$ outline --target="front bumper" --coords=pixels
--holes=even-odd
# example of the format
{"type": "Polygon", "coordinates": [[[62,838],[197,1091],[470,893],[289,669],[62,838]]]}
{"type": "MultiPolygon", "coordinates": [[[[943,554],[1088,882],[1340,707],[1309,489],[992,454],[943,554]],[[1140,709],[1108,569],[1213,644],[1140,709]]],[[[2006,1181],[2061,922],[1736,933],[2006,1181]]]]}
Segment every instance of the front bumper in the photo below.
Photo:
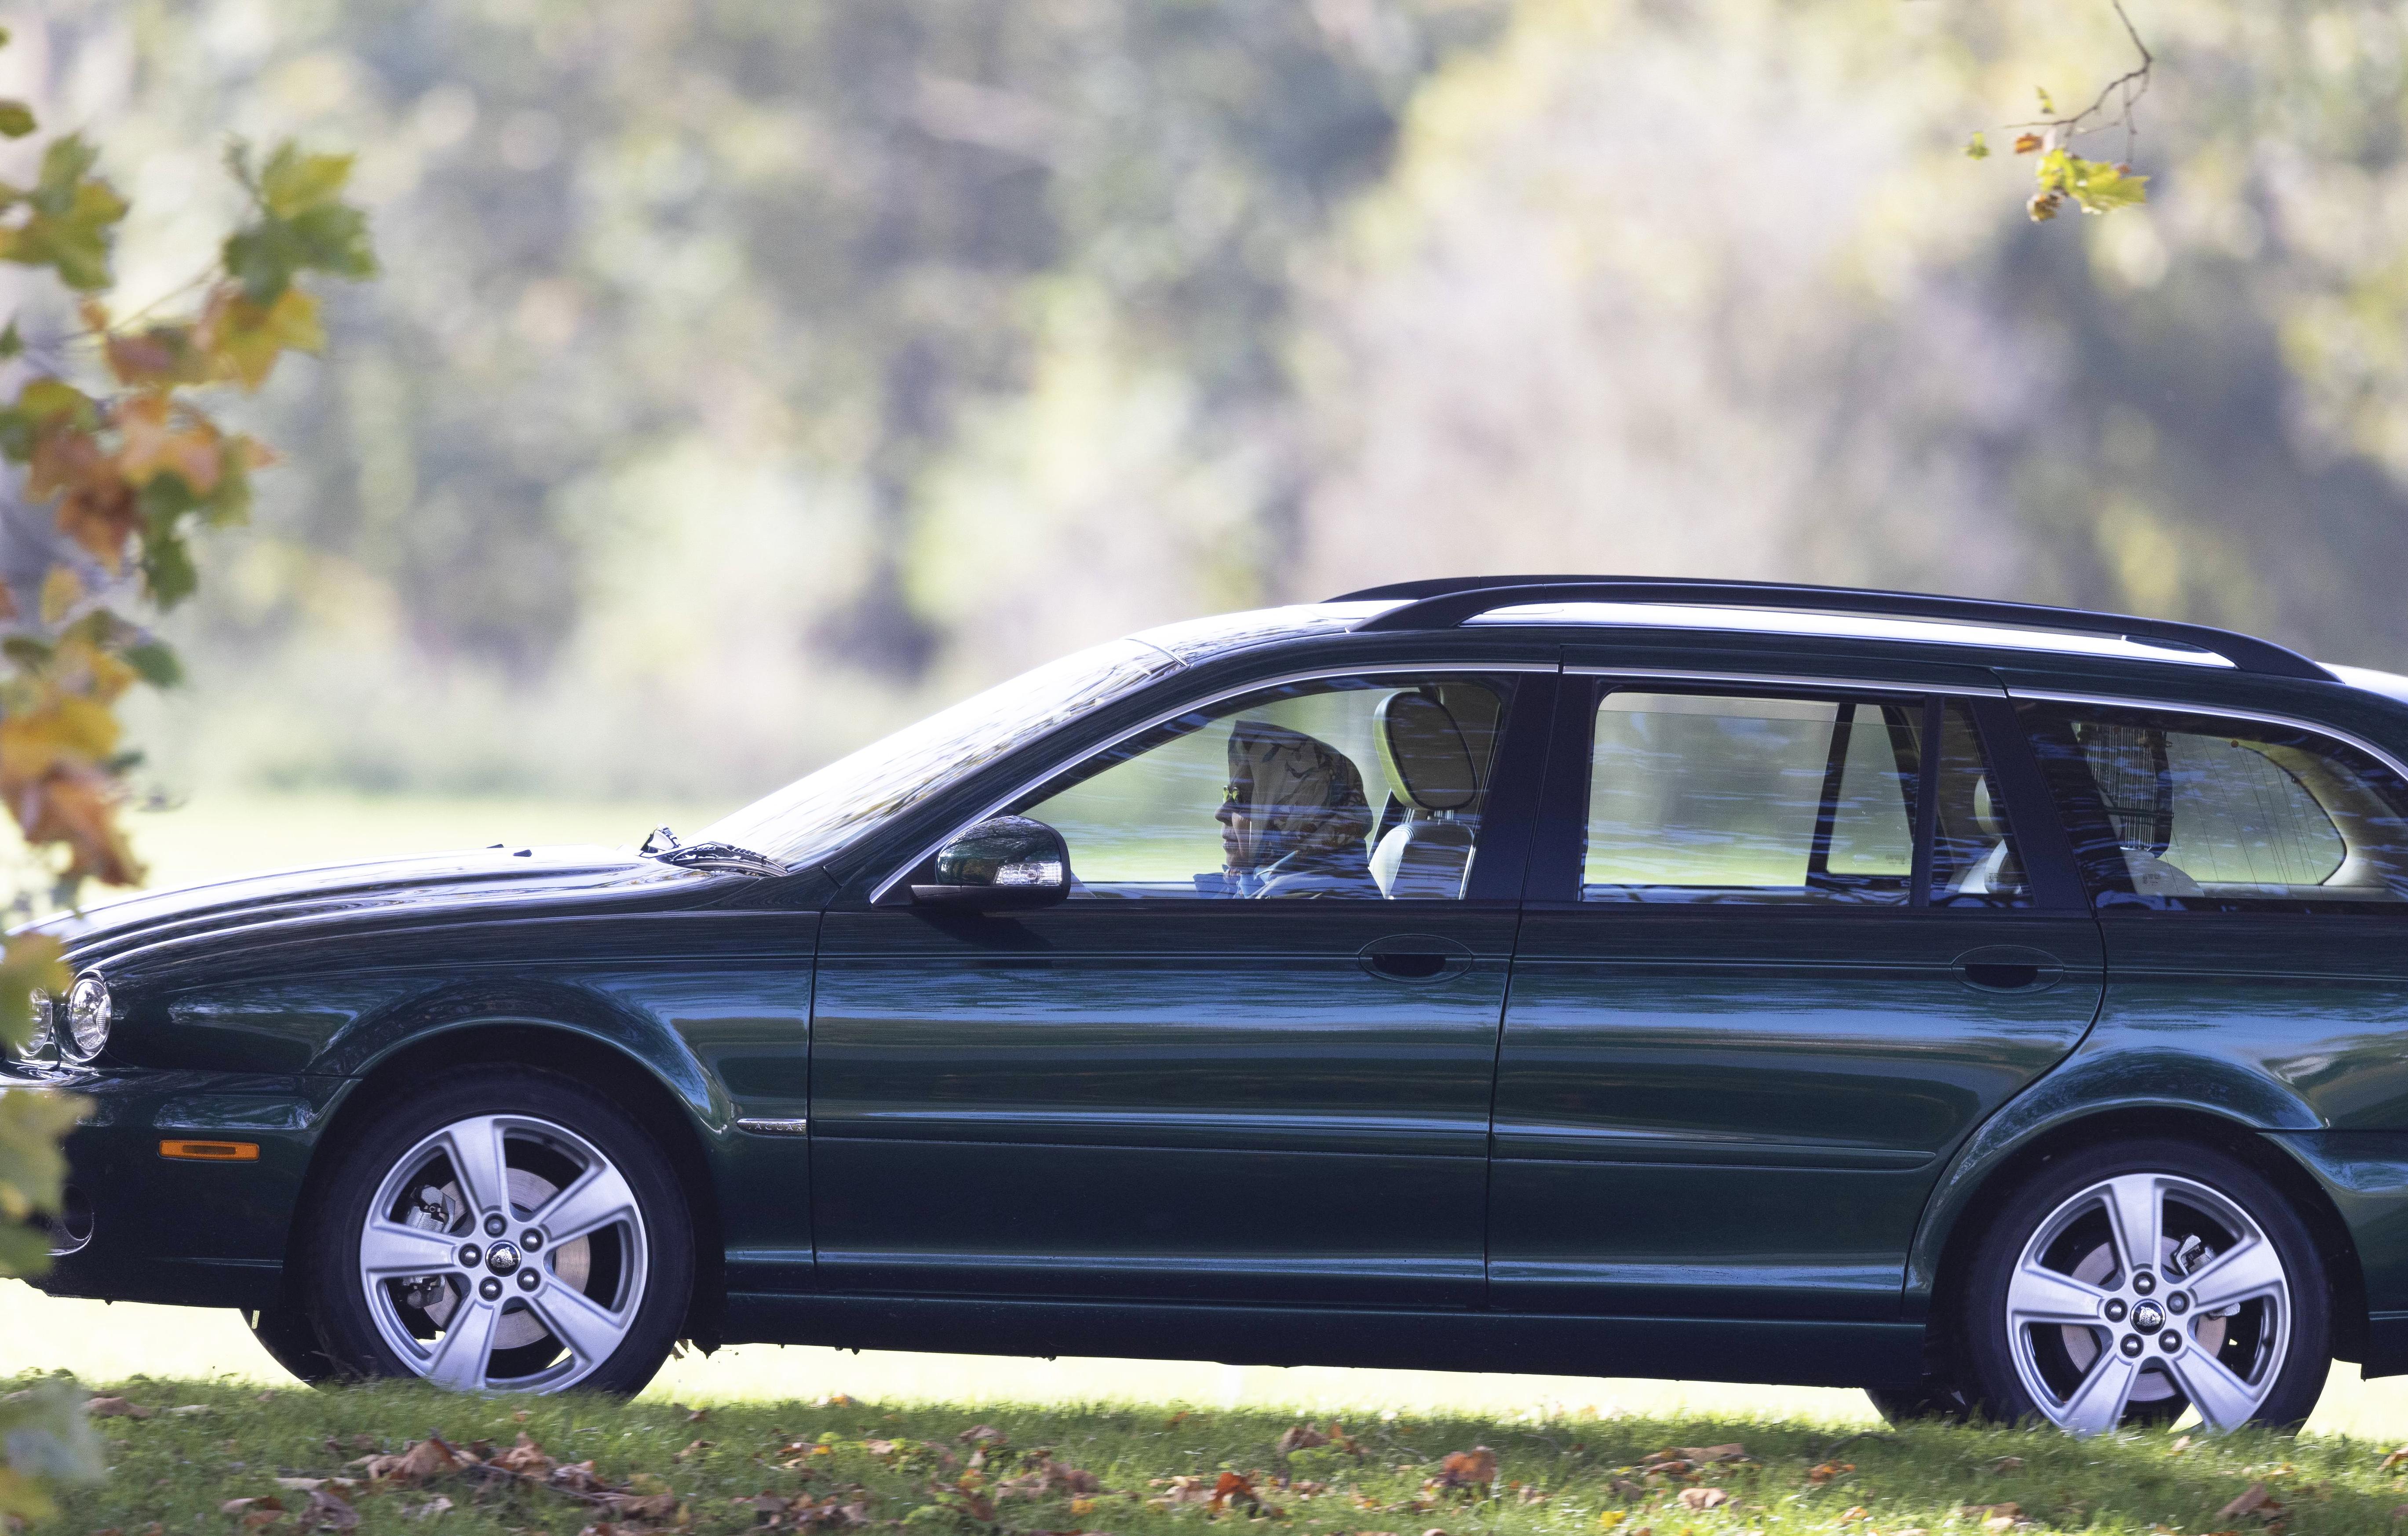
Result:
{"type": "Polygon", "coordinates": [[[259,1307],[276,1300],[292,1225],[316,1141],[352,1080],[334,1077],[143,1069],[139,1071],[68,1070],[32,1076],[0,1073],[0,1087],[52,1088],[83,1096],[94,1106],[65,1141],[71,1207],[82,1237],[59,1231],[51,1268],[31,1283],[50,1295],[190,1305],[259,1307]],[[161,1155],[160,1143],[174,1137],[238,1140],[259,1145],[256,1161],[215,1163],[170,1160],[161,1155]]]}

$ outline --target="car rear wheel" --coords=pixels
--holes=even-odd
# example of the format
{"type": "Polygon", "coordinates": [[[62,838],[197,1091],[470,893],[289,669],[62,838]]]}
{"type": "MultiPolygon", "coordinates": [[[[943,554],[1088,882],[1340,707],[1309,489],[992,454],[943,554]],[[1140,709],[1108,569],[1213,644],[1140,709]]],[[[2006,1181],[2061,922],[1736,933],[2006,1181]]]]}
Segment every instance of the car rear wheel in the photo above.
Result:
{"type": "Polygon", "coordinates": [[[2329,1279],[2309,1231],[2283,1195],[2264,1177],[2230,1156],[2173,1140],[2121,1141],[2059,1157],[2013,1196],[1973,1252],[1963,1321],[1968,1385],[1985,1413],[2006,1423],[2038,1418],[2084,1438],[2128,1425],[2170,1423],[2195,1409],[2207,1430],[2222,1433],[2250,1423],[2293,1428],[2313,1410],[2329,1369],[2329,1279]]]}
{"type": "Polygon", "coordinates": [[[672,1168],[652,1139],[618,1107],[580,1084],[530,1069],[491,1066],[431,1082],[381,1110],[343,1150],[327,1184],[312,1294],[328,1352],[344,1371],[365,1376],[412,1376],[467,1391],[640,1390],[666,1357],[686,1313],[694,1273],[692,1227],[672,1168]]]}

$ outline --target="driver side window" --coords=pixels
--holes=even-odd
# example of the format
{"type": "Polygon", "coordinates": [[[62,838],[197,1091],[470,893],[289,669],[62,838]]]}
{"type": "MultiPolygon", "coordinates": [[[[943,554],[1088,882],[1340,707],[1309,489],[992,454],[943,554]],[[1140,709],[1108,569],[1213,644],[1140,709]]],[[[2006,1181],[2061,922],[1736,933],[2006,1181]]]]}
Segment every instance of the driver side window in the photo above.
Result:
{"type": "Polygon", "coordinates": [[[1337,677],[1277,686],[1191,712],[1090,759],[1010,809],[1060,830],[1069,849],[1073,899],[1460,899],[1477,852],[1487,789],[1511,677],[1435,675],[1337,677]]]}

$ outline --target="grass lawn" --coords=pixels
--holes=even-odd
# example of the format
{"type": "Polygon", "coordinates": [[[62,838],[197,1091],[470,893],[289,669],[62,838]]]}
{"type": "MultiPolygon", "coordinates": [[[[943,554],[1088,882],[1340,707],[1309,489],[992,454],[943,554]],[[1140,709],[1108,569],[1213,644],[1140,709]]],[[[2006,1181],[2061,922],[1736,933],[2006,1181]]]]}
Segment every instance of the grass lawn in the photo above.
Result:
{"type": "Polygon", "coordinates": [[[285,1532],[357,1516],[358,1529],[469,1532],[721,1531],[915,1528],[928,1533],[1099,1532],[1141,1536],[1259,1527],[1331,1536],[1498,1533],[1501,1536],[1709,1536],[1747,1531],[2009,1536],[2025,1530],[2393,1532],[2408,1481],[2382,1465],[2386,1446],[2344,1437],[2196,1439],[2156,1430],[2078,1443],[2049,1433],[1932,1427],[1895,1432],[1784,1419],[1436,1414],[1313,1421],[1333,1443],[1282,1451],[1297,1414],[1163,1405],[889,1404],[843,1399],[714,1404],[698,1413],[667,1401],[452,1397],[415,1385],[265,1391],[248,1384],[136,1379],[108,1388],[156,1415],[98,1420],[113,1471],[104,1486],[67,1492],[60,1514],[36,1530],[285,1532]],[[398,1455],[429,1435],[489,1459],[525,1435],[535,1447],[509,1476],[456,1470],[374,1482],[360,1457],[398,1455]],[[2230,1510],[2256,1485],[2274,1502],[2230,1510]]]}

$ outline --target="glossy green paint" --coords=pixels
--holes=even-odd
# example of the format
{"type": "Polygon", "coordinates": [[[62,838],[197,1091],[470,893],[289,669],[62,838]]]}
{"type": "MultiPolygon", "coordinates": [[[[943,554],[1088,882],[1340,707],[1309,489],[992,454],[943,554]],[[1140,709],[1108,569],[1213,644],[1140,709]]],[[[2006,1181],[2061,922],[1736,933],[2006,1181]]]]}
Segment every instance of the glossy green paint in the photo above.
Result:
{"type": "Polygon", "coordinates": [[[1492,1260],[1498,1304],[1538,1310],[1871,1319],[1898,1316],[1909,1240],[1943,1160],[1973,1128],[2064,1056],[2090,1026],[2101,989],[2096,926],[2086,914],[1845,909],[1641,908],[1562,903],[1534,908],[1526,919],[1498,1076],[1492,1260]],[[2057,978],[2009,993],[1971,986],[1955,962],[1969,953],[1996,948],[2052,960],[2057,978]]]}
{"type": "MultiPolygon", "coordinates": [[[[236,1305],[271,1300],[308,1172],[392,1068],[493,1041],[573,1070],[615,1062],[684,1159],[724,1263],[725,1321],[696,1323],[707,1338],[1472,1368],[1663,1371],[1737,1380],[1897,1381],[1913,1372],[1941,1265],[1991,1179],[2045,1139],[2124,1112],[2183,1110],[2267,1139],[2331,1202],[2373,1316],[2369,1369],[2408,1369],[2408,965],[2391,920],[2069,912],[1758,912],[1730,925],[1675,909],[1589,911],[1534,887],[1526,910],[1510,890],[1445,910],[1051,910],[1006,918],[948,918],[870,904],[880,883],[1025,782],[1179,705],[1268,677],[1416,666],[1579,666],[1899,683],[1985,696],[2040,689],[2257,710],[2325,722],[2408,756],[2408,707],[2344,688],[2131,662],[2028,656],[1983,667],[1960,648],[1742,635],[1515,629],[1280,639],[1213,656],[931,797],[819,869],[781,882],[694,874],[599,854],[494,854],[171,894],[94,912],[70,933],[75,964],[103,968],[122,1001],[119,1035],[95,1069],[50,1074],[101,1104],[69,1149],[100,1210],[96,1238],[46,1283],[67,1293],[236,1305]],[[1357,952],[1405,933],[1445,940],[1470,960],[1453,979],[1420,988],[1367,973],[1357,952]],[[2004,944],[2062,961],[2054,984],[2019,996],[1977,993],[1954,969],[1968,949],[2004,944]],[[165,1165],[155,1143],[176,1128],[260,1141],[258,1165],[165,1165]],[[752,1135],[736,1120],[808,1118],[810,1138],[752,1135]]],[[[1516,860],[1565,833],[1535,811],[1496,847],[1516,860]]]]}

